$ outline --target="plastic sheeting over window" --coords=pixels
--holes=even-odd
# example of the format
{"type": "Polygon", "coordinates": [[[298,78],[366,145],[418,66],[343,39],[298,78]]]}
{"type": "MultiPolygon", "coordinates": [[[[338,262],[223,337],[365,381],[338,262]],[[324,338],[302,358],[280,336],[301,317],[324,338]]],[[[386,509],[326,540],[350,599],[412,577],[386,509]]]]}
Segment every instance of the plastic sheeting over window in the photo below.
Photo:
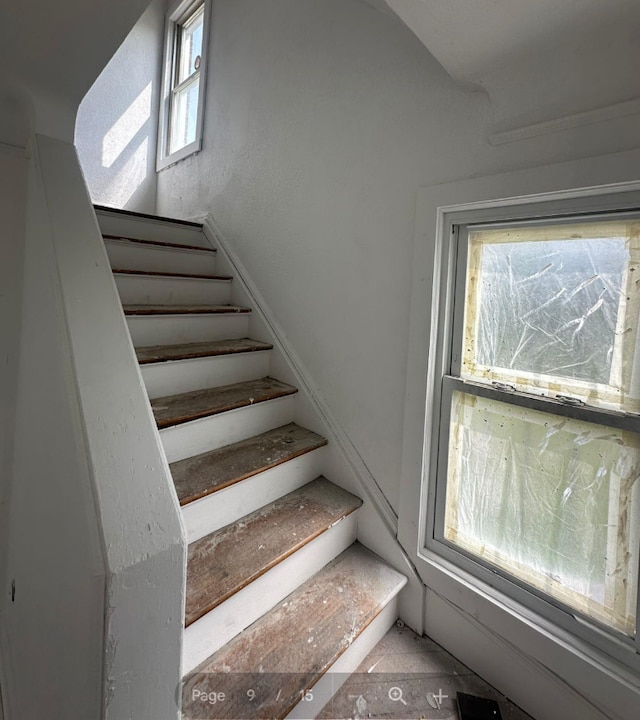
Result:
{"type": "Polygon", "coordinates": [[[465,311],[461,376],[469,379],[513,383],[519,390],[576,396],[590,404],[636,412],[640,412],[640,394],[638,317],[640,312],[640,220],[583,222],[578,224],[554,224],[501,229],[469,229],[465,311]]]}
{"type": "Polygon", "coordinates": [[[444,538],[591,618],[630,635],[635,634],[638,555],[640,528],[640,435],[456,391],[452,394],[444,538]]]}

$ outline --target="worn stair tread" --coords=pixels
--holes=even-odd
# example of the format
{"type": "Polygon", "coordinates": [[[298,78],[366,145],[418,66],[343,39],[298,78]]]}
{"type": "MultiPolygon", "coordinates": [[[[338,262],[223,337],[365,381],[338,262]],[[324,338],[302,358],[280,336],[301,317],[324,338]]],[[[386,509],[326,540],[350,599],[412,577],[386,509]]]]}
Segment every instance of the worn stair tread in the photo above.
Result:
{"type": "Polygon", "coordinates": [[[145,364],[188,359],[271,350],[274,345],[246,338],[241,339],[228,339],[216,341],[186,343],[182,344],[151,346],[136,348],[137,359],[140,364],[145,364]]]}
{"type": "Polygon", "coordinates": [[[213,248],[178,243],[150,240],[146,240],[119,235],[103,234],[103,239],[108,240],[122,241],[147,245],[163,247],[174,249],[211,253],[215,254],[217,251],[213,248]]]}
{"type": "Polygon", "coordinates": [[[205,661],[196,671],[185,678],[183,690],[183,719],[202,717],[202,707],[198,705],[198,692],[225,692],[224,718],[284,718],[303,696],[305,690],[311,688],[398,592],[407,580],[360,544],[355,543],[270,611],[205,661]],[[252,688],[255,694],[252,700],[247,694],[247,688],[252,688]]]}
{"type": "Polygon", "coordinates": [[[293,423],[286,425],[212,451],[172,463],[170,467],[180,504],[185,505],[189,503],[314,450],[327,444],[327,439],[293,423]]]}
{"type": "Polygon", "coordinates": [[[153,304],[125,304],[123,307],[125,315],[129,316],[148,315],[178,315],[201,314],[227,314],[250,313],[251,308],[229,305],[205,305],[195,304],[175,305],[153,304]]]}
{"type": "Polygon", "coordinates": [[[158,428],[163,428],[266,401],[291,395],[297,392],[297,388],[268,377],[260,379],[200,390],[154,399],[151,404],[158,428]]]}
{"type": "Polygon", "coordinates": [[[363,501],[322,477],[315,480],[248,515],[190,544],[188,550],[185,626],[189,625],[220,604],[360,507],[363,501]]]}
{"type": "Polygon", "coordinates": [[[233,278],[229,276],[210,274],[182,273],[174,272],[166,272],[146,270],[142,270],[118,268],[112,268],[113,274],[120,274],[142,276],[173,278],[190,279],[200,279],[222,281],[230,282],[233,278]]]}

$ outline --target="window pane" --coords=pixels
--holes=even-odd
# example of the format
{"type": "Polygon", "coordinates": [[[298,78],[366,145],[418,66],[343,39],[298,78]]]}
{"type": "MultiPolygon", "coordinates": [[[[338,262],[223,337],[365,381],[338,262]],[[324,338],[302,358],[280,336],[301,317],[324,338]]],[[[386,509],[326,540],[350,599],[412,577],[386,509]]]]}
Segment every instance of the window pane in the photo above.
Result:
{"type": "Polygon", "coordinates": [[[193,82],[174,94],[173,98],[171,124],[171,136],[169,152],[172,153],[195,141],[197,123],[199,88],[199,76],[196,76],[193,82]]]}
{"type": "Polygon", "coordinates": [[[202,41],[203,29],[204,7],[202,6],[180,29],[180,37],[177,82],[178,85],[188,78],[199,69],[200,60],[202,52],[202,41]]]}
{"type": "Polygon", "coordinates": [[[640,222],[621,221],[506,229],[470,231],[467,279],[467,304],[463,353],[462,376],[474,379],[511,382],[521,389],[537,389],[556,393],[576,395],[589,402],[632,410],[640,410],[640,381],[636,368],[637,321],[640,305],[640,222]]]}
{"type": "Polygon", "coordinates": [[[447,540],[585,614],[629,635],[634,633],[640,522],[640,439],[638,435],[462,393],[453,392],[444,535],[447,540]]]}

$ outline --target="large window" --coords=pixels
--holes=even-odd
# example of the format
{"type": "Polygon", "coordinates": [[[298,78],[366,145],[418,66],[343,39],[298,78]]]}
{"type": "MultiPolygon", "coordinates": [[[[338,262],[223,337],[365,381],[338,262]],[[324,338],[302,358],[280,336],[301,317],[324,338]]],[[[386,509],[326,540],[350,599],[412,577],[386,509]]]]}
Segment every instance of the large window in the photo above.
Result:
{"type": "Polygon", "coordinates": [[[513,217],[505,222],[450,222],[441,295],[440,363],[437,371],[436,418],[431,466],[437,483],[431,494],[427,544],[492,585],[599,644],[634,645],[637,641],[640,527],[640,213],[627,209],[618,213],[566,214],[531,218],[513,217]]]}
{"type": "Polygon", "coordinates": [[[164,99],[161,111],[158,151],[158,169],[165,167],[201,149],[201,136],[204,101],[208,8],[203,0],[182,2],[173,8],[168,17],[165,47],[165,62],[163,82],[164,99]]]}

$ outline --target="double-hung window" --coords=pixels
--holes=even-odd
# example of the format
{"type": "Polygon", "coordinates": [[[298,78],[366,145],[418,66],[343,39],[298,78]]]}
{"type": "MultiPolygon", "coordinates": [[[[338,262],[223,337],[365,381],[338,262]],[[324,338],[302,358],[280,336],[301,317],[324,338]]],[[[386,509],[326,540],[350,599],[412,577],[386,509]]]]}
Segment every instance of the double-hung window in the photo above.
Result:
{"type": "Polygon", "coordinates": [[[189,0],[176,5],[168,16],[165,46],[165,60],[163,78],[163,100],[161,111],[158,147],[158,170],[201,149],[205,81],[208,17],[208,7],[206,2],[189,0]]]}
{"type": "Polygon", "coordinates": [[[555,211],[548,216],[511,212],[507,220],[457,218],[448,224],[440,306],[442,310],[431,469],[436,481],[431,490],[427,545],[496,588],[596,644],[636,647],[639,594],[640,494],[640,213],[630,208],[618,212],[566,213],[555,211]]]}

